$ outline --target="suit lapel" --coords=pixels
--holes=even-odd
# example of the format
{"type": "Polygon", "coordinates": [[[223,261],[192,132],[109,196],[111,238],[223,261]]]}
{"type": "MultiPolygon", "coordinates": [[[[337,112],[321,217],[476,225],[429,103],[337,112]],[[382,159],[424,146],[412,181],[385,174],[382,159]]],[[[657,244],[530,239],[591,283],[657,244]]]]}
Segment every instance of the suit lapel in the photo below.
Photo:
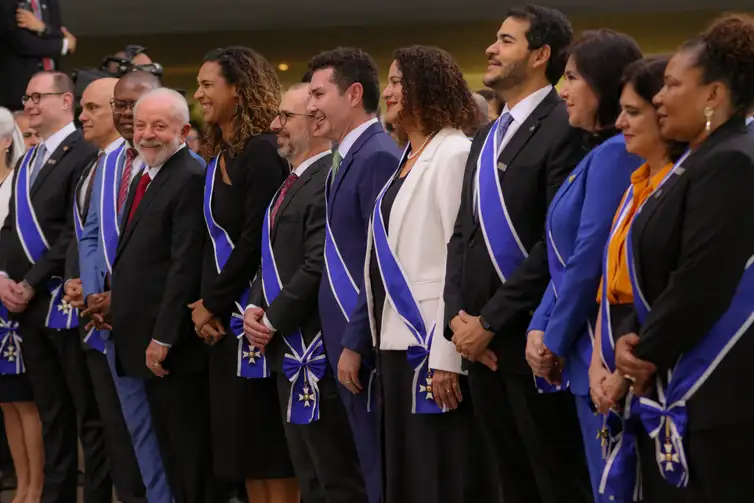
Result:
{"type": "Polygon", "coordinates": [[[80,131],[77,130],[66,138],[50,156],[48,160],[40,169],[40,171],[31,189],[31,198],[38,192],[44,181],[49,175],[55,167],[70,152],[73,147],[82,137],[80,131]]]}
{"type": "Polygon", "coordinates": [[[560,100],[557,92],[553,89],[525,120],[512,136],[500,153],[498,159],[498,168],[504,172],[514,161],[518,154],[528,142],[540,125],[542,119],[547,116],[550,112],[560,100]]]}
{"type": "Polygon", "coordinates": [[[358,152],[371,137],[380,132],[383,131],[381,124],[377,122],[368,127],[356,140],[349,150],[346,156],[342,161],[336,177],[333,183],[332,198],[334,201],[335,196],[348,170],[353,162],[354,155],[358,153],[358,152]]]}
{"type": "Polygon", "coordinates": [[[129,194],[129,200],[128,211],[124,211],[123,216],[123,221],[126,222],[124,231],[119,242],[119,249],[123,248],[133,233],[141,218],[145,213],[153,200],[170,177],[172,171],[167,163],[158,172],[155,178],[151,181],[130,222],[128,220],[130,209],[133,205],[133,201],[138,184],[141,177],[136,177],[135,184],[131,186],[133,194],[129,194]]]}

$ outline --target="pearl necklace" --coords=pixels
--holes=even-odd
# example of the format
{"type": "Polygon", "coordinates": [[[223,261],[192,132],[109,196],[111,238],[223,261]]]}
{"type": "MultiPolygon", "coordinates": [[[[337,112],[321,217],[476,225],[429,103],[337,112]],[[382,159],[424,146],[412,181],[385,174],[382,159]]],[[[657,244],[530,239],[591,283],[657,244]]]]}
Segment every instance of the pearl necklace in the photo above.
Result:
{"type": "Polygon", "coordinates": [[[428,143],[434,136],[437,132],[438,131],[435,131],[426,137],[426,138],[422,144],[419,148],[415,153],[413,152],[408,153],[407,157],[408,161],[412,159],[421,153],[428,143]]]}

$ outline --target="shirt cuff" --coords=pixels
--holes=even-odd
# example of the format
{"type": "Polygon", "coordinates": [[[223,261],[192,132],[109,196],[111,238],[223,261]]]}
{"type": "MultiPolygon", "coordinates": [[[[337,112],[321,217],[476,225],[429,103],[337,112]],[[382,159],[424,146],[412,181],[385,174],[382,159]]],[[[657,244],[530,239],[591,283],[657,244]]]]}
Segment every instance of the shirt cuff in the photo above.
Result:
{"type": "Polygon", "coordinates": [[[250,304],[246,306],[244,310],[244,314],[250,309],[256,308],[259,307],[253,304],[250,304]]]}
{"type": "Polygon", "coordinates": [[[157,339],[152,339],[152,341],[161,346],[167,347],[170,348],[171,346],[172,345],[156,340],[157,339]]]}
{"type": "Polygon", "coordinates": [[[62,40],[62,46],[61,55],[65,56],[68,52],[69,42],[68,44],[68,39],[64,37],[62,40]]]}
{"type": "Polygon", "coordinates": [[[0,276],[4,277],[9,279],[9,275],[4,271],[0,271],[0,276]]]}

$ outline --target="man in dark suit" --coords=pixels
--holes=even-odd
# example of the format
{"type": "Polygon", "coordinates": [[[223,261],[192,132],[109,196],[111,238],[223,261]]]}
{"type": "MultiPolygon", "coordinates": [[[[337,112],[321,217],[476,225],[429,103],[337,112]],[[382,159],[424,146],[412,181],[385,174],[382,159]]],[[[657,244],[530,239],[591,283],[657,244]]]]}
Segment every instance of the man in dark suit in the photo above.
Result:
{"type": "Polygon", "coordinates": [[[362,284],[368,227],[375,200],[379,192],[398,166],[400,151],[376,118],[380,93],[376,64],[370,56],[359,49],[339,48],[319,55],[311,61],[310,100],[307,111],[313,115],[315,123],[314,136],[328,139],[337,143],[328,180],[327,203],[329,226],[325,249],[325,269],[319,295],[319,306],[324,341],[329,362],[338,375],[339,389],[348,414],[369,494],[370,503],[379,503],[382,485],[376,419],[368,408],[370,373],[368,367],[374,368],[374,357],[370,337],[363,340],[344,340],[345,330],[362,284]],[[362,365],[363,358],[369,365],[362,365]]]}
{"type": "Polygon", "coordinates": [[[204,170],[191,156],[184,143],[190,129],[188,106],[180,93],[160,87],[143,95],[136,104],[134,111],[134,145],[145,164],[144,170],[134,178],[124,210],[111,284],[111,321],[118,374],[144,379],[153,425],[160,447],[169,483],[177,503],[207,503],[211,502],[208,391],[206,350],[200,338],[195,335],[188,305],[199,296],[201,265],[205,231],[202,212],[204,170]]]}
{"type": "Polygon", "coordinates": [[[57,72],[40,72],[32,78],[26,90],[25,111],[31,125],[40,135],[40,143],[22,161],[14,174],[15,194],[11,200],[9,217],[0,231],[0,277],[0,298],[20,324],[24,359],[42,421],[45,453],[45,480],[42,501],[46,503],[75,501],[77,482],[77,425],[84,450],[86,471],[85,490],[87,501],[105,502],[111,500],[111,484],[100,419],[93,397],[92,386],[85,369],[84,358],[70,306],[62,302],[62,285],[67,251],[73,235],[72,204],[75,185],[82,171],[96,157],[96,149],[85,141],[73,124],[73,84],[67,75],[57,72]]]}
{"type": "Polygon", "coordinates": [[[500,119],[478,133],[472,145],[465,176],[460,210],[448,249],[445,295],[446,315],[445,335],[468,361],[472,401],[494,456],[505,503],[534,502],[548,503],[593,501],[573,398],[569,392],[538,394],[525,359],[526,332],[532,311],[538,306],[549,280],[544,230],[546,211],[559,186],[584,155],[579,133],[569,126],[566,107],[553,88],[561,76],[566,62],[565,49],[573,38],[570,24],[561,12],[544,7],[530,6],[511,10],[497,34],[497,41],[487,49],[489,64],[484,82],[507,101],[500,119]],[[493,179],[484,183],[478,182],[486,172],[493,179]],[[493,178],[499,178],[502,196],[493,178]],[[500,236],[511,236],[501,243],[500,236]]]}
{"type": "Polygon", "coordinates": [[[278,379],[279,396],[290,452],[304,501],[308,503],[366,503],[368,499],[353,440],[348,433],[349,425],[333,373],[326,361],[318,309],[318,294],[324,262],[325,216],[325,180],[332,161],[329,140],[311,137],[316,121],[306,113],[309,86],[300,83],[289,90],[281,102],[280,113],[270,127],[277,133],[280,153],[290,161],[293,171],[271,203],[265,228],[270,234],[263,235],[262,268],[252,286],[250,305],[245,314],[245,330],[252,345],[264,348],[278,379]]]}
{"type": "Polygon", "coordinates": [[[22,109],[21,98],[31,77],[38,71],[58,69],[58,58],[75,51],[77,42],[75,37],[62,26],[58,0],[29,0],[18,2],[11,0],[3,0],[0,4],[0,75],[4,75],[0,82],[0,105],[12,110],[22,109]]]}
{"type": "MultiPolygon", "coordinates": [[[[125,423],[117,390],[107,361],[105,341],[98,330],[86,329],[86,320],[81,319],[79,330],[84,342],[83,349],[88,370],[91,377],[95,399],[102,419],[107,450],[111,463],[112,477],[119,499],[125,503],[136,502],[146,502],[145,490],[129,432],[125,423]]],[[[93,82],[84,90],[81,101],[82,111],[80,115],[84,138],[100,149],[97,157],[82,173],[75,188],[74,211],[79,212],[74,217],[76,238],[71,240],[66,261],[66,280],[65,287],[66,299],[79,309],[84,307],[80,275],[78,245],[92,200],[93,188],[98,170],[103,169],[106,156],[121,147],[123,141],[114,125],[110,104],[117,79],[104,77],[93,82]]]]}

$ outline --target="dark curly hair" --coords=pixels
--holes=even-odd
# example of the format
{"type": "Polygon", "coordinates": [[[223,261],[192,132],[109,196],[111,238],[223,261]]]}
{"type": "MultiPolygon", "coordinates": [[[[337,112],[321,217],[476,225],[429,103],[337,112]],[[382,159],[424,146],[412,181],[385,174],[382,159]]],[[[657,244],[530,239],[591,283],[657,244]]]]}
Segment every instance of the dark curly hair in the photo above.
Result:
{"type": "Polygon", "coordinates": [[[323,52],[313,58],[308,66],[311,74],[323,69],[332,68],[333,72],[333,79],[342,95],[352,84],[359,83],[363,89],[363,105],[366,112],[372,114],[377,112],[380,98],[380,89],[377,65],[373,58],[366,52],[358,48],[340,47],[332,50],[323,52]]]}
{"type": "MultiPolygon", "coordinates": [[[[438,48],[417,45],[399,49],[394,52],[394,58],[402,75],[402,109],[399,113],[399,121],[405,118],[415,121],[424,134],[430,134],[446,127],[452,127],[462,130],[476,127],[479,121],[479,111],[461,71],[459,67],[450,54],[438,48]]],[[[402,127],[395,127],[399,137],[403,142],[406,134],[402,127]]]]}
{"type": "Polygon", "coordinates": [[[233,135],[228,142],[224,141],[222,133],[218,125],[209,125],[203,130],[202,153],[206,159],[217,155],[226,147],[231,158],[238,155],[244,148],[250,137],[269,131],[269,126],[278,114],[281,97],[281,87],[276,71],[266,59],[254,50],[244,47],[234,46],[212,50],[204,57],[204,62],[216,62],[220,67],[222,75],[229,85],[236,85],[238,104],[234,119],[233,135]]]}
{"type": "Polygon", "coordinates": [[[717,81],[724,83],[730,91],[734,115],[745,116],[754,108],[754,16],[736,13],[722,16],[716,20],[703,32],[683,45],[681,49],[696,51],[696,66],[702,70],[702,79],[705,84],[717,81]]]}

